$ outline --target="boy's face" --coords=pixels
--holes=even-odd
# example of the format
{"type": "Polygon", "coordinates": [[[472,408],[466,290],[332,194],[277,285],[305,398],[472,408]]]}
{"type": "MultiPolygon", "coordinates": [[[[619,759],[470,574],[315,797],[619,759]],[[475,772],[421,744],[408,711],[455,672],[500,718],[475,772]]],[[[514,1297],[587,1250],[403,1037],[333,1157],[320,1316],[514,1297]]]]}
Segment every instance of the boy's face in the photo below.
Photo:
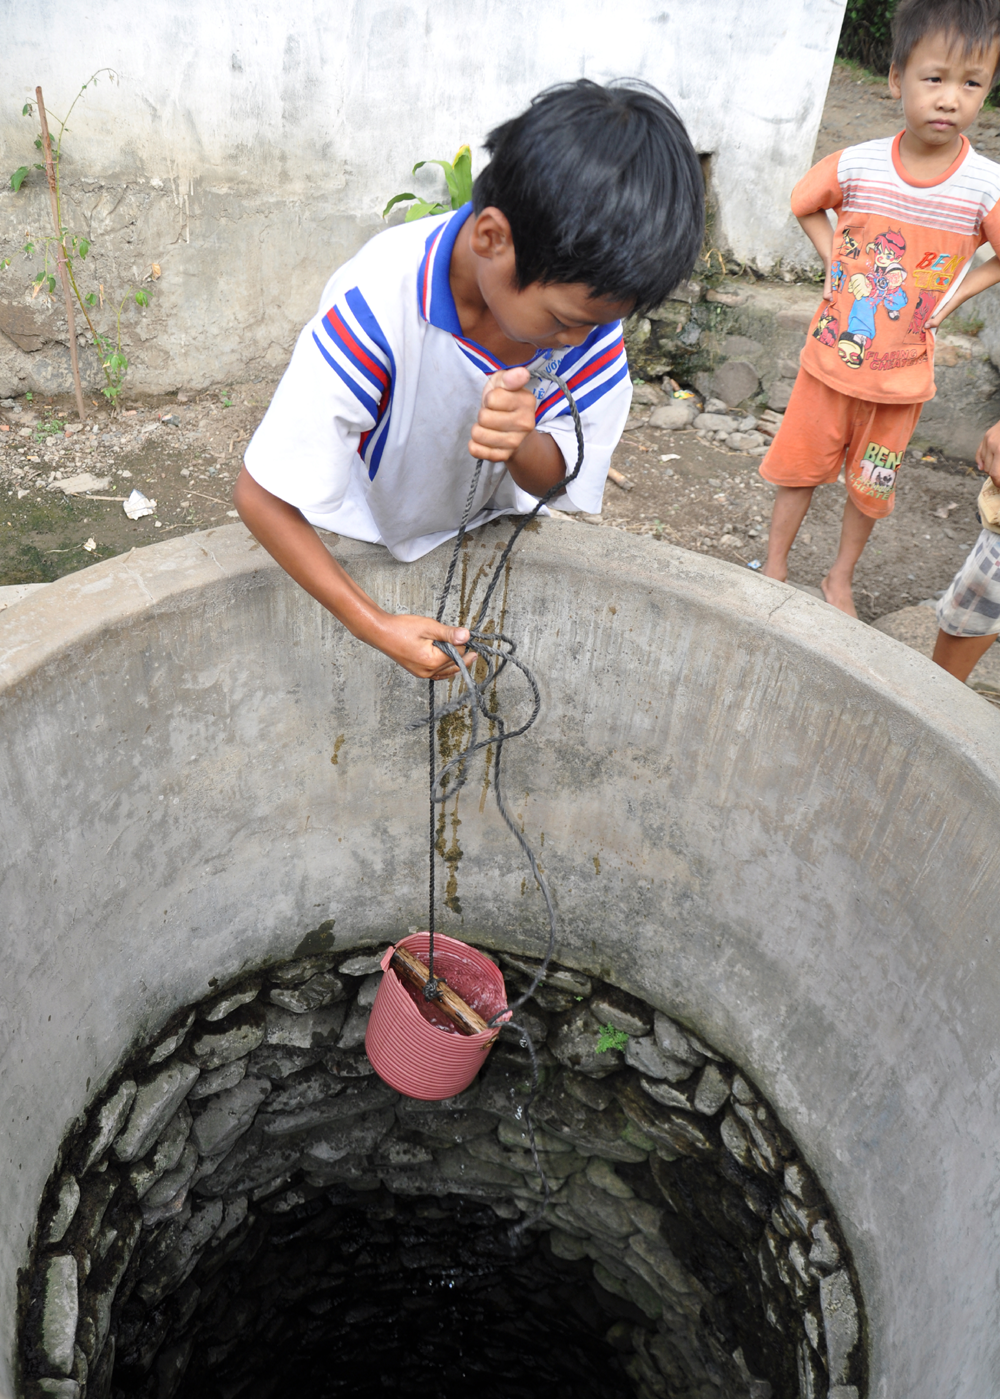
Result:
{"type": "Polygon", "coordinates": [[[505,285],[496,285],[484,290],[490,310],[504,334],[512,340],[539,348],[554,348],[580,345],[597,326],[627,317],[631,310],[631,304],[596,298],[585,284],[533,283],[521,291],[512,277],[505,285]]]}
{"type": "Polygon", "coordinates": [[[633,303],[615,301],[595,295],[585,283],[533,283],[522,289],[517,287],[515,254],[508,221],[500,211],[489,208],[475,218],[470,217],[470,246],[475,254],[476,278],[480,294],[501,331],[509,340],[543,350],[580,345],[597,326],[625,318],[631,313],[633,303]]]}
{"type": "Polygon", "coordinates": [[[893,64],[889,76],[889,87],[893,97],[901,98],[907,131],[930,148],[947,146],[973,123],[990,88],[1000,52],[1000,43],[992,45],[989,50],[964,54],[962,42],[955,36],[939,33],[926,36],[914,47],[902,73],[893,64]]]}

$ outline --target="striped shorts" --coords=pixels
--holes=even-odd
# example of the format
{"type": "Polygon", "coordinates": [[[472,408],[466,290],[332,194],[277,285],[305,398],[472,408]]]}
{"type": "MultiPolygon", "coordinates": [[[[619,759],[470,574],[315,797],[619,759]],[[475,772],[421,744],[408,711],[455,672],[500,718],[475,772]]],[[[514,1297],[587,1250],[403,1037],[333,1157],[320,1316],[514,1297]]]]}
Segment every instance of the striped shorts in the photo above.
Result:
{"type": "Polygon", "coordinates": [[[940,629],[953,636],[983,636],[1000,633],[1000,535],[984,528],[970,553],[936,608],[940,629]]]}

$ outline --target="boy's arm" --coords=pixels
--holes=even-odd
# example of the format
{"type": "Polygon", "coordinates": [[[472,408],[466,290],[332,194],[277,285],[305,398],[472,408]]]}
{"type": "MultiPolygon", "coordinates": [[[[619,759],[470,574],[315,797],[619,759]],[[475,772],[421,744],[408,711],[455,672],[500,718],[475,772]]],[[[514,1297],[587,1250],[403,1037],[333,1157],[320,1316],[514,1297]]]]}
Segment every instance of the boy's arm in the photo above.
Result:
{"type": "Polygon", "coordinates": [[[449,627],[425,616],[388,614],[371,599],[329,553],[316,532],[299,510],[260,486],[244,467],[234,489],[234,502],[244,523],[268,552],[301,587],[329,610],[354,636],[381,651],[418,678],[446,679],[458,673],[453,661],[433,645],[435,639],[452,642],[470,665],[476,658],[474,652],[463,652],[470,633],[464,628],[449,627]]]}
{"type": "Polygon", "coordinates": [[[1000,258],[994,256],[970,271],[960,284],[952,297],[927,320],[926,325],[927,329],[935,329],[954,311],[967,300],[1000,281],[1000,258]]]}
{"type": "MultiPolygon", "coordinates": [[[[354,636],[386,654],[418,678],[447,679],[458,673],[455,664],[434,645],[435,640],[450,641],[471,666],[476,653],[464,651],[470,635],[467,629],[450,627],[422,615],[385,613],[332,557],[303,513],[260,485],[244,466],[234,490],[234,502],[245,525],[292,579],[331,612],[354,636]]],[[[520,368],[494,375],[484,389],[483,404],[469,444],[472,455],[495,461],[506,461],[518,486],[538,496],[564,478],[565,468],[561,452],[546,434],[535,432],[534,398],[524,387],[529,377],[528,369],[520,368]]]]}
{"type": "Polygon", "coordinates": [[[990,476],[995,486],[1000,490],[1000,422],[998,422],[984,435],[976,454],[976,462],[979,470],[990,476]]]}
{"type": "Polygon", "coordinates": [[[819,210],[798,217],[799,224],[814,246],[824,265],[825,273],[823,300],[832,301],[831,271],[834,237],[834,230],[825,211],[819,210]]]}
{"type": "Polygon", "coordinates": [[[830,270],[833,257],[834,229],[828,216],[828,211],[837,212],[842,206],[843,194],[840,182],[840,164],[844,151],[837,151],[825,157],[810,169],[796,184],[791,195],[791,210],[822,260],[825,271],[823,299],[832,302],[833,296],[830,280],[830,270]]]}

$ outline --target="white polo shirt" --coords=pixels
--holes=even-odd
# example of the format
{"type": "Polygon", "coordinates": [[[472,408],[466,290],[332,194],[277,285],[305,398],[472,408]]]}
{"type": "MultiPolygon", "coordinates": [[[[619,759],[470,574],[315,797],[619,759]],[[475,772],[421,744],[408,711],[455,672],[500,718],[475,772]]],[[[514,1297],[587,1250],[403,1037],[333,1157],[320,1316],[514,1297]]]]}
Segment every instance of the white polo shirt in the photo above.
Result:
{"type": "MultiPolygon", "coordinates": [[[[469,204],[456,212],[393,227],[373,238],[326,283],[317,314],[302,330],[287,369],[244,457],[248,472],[266,490],[298,508],[313,525],[353,538],[383,543],[398,560],[413,561],[457,533],[475,464],[466,447],[480,406],[484,378],[504,366],[492,354],[463,336],[450,286],[450,262],[455,240],[472,209],[469,204]]],[[[587,449],[580,475],[553,504],[566,511],[599,512],[610,459],[629,412],[631,388],[620,322],[597,327],[580,347],[539,352],[526,364],[554,369],[566,378],[581,413],[587,449]]],[[[474,527],[503,514],[528,512],[537,500],[516,486],[503,463],[484,462],[470,523],[474,527]]],[[[537,426],[555,438],[571,471],[578,456],[573,425],[562,391],[548,381],[535,381],[537,426]]]]}

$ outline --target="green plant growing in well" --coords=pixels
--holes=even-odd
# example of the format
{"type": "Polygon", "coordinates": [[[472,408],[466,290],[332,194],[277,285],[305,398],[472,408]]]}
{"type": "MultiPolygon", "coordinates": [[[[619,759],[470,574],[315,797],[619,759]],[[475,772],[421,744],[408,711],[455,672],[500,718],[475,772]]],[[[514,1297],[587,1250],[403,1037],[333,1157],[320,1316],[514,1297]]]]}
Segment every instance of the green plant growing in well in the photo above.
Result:
{"type": "Polygon", "coordinates": [[[444,172],[450,198],[449,206],[440,202],[429,202],[410,192],[396,194],[389,201],[382,212],[385,219],[393,207],[404,202],[413,201],[412,206],[406,211],[405,218],[406,222],[459,209],[472,198],[471,148],[467,145],[462,145],[451,163],[444,160],[420,161],[413,166],[411,174],[428,164],[439,165],[444,172]]]}
{"type": "Polygon", "coordinates": [[[627,1032],[617,1029],[609,1023],[600,1027],[600,1033],[596,1047],[596,1053],[602,1053],[614,1050],[623,1051],[627,1045],[629,1038],[627,1032]]]}
{"type": "MultiPolygon", "coordinates": [[[[141,309],[149,306],[149,291],[144,287],[128,288],[118,303],[114,335],[99,331],[90,312],[104,305],[104,287],[82,294],[77,279],[77,264],[84,263],[91,248],[90,239],[74,233],[64,224],[61,167],[63,142],[73,110],[85,92],[104,74],[113,82],[118,77],[111,68],[99,69],[81,86],[63,119],[56,118],[56,140],[50,142],[47,112],[39,113],[44,131],[34,141],[37,150],[50,154],[54,184],[53,195],[55,232],[40,239],[28,239],[20,251],[30,260],[41,245],[44,266],[33,279],[33,298],[41,292],[51,298],[55,294],[56,278],[51,269],[52,257],[63,264],[73,296],[87,323],[93,345],[98,354],[105,380],[102,392],[114,408],[118,405],[128,367],[128,360],[121,342],[121,318],[124,307],[131,298],[141,309]]],[[[16,168],[10,177],[11,188],[17,193],[34,170],[46,171],[46,164],[36,162],[16,168]]],[[[32,117],[38,110],[38,103],[29,101],[23,106],[22,115],[32,117]]],[[[155,279],[160,275],[159,265],[151,264],[150,276],[155,279]]],[[[10,267],[10,258],[0,261],[0,268],[10,267]]]]}

